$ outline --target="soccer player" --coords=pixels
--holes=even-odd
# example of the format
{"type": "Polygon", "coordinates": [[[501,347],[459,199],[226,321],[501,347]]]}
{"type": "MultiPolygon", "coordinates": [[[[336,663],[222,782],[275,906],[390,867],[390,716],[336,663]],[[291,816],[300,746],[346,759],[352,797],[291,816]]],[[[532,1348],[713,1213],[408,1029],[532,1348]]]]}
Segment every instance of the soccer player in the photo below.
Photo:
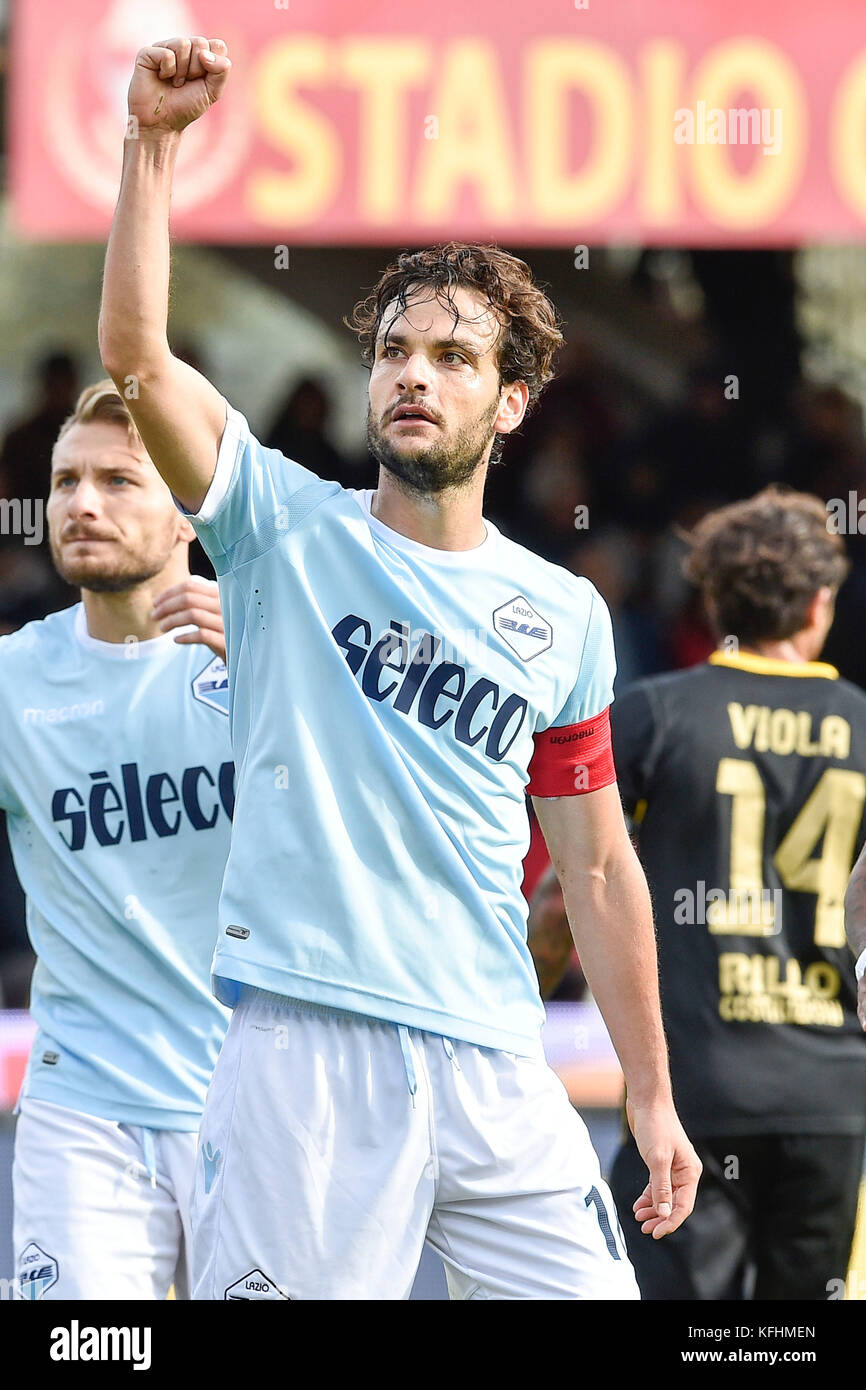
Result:
{"type": "Polygon", "coordinates": [[[188,549],[193,533],[151,462],[114,383],[105,380],[84,390],[55,442],[47,513],[52,560],[63,579],[81,588],[81,602],[0,639],[0,803],[6,811],[13,858],[27,898],[27,927],[37,957],[30,1006],[38,1027],[20,1097],[13,1170],[15,1259],[21,1297],[56,1299],[158,1299],[174,1284],[177,1297],[187,1297],[189,1211],[197,1131],[207,1087],[229,1016],[209,988],[209,966],[216,936],[218,892],[230,840],[233,791],[222,624],[216,586],[189,574],[188,549]]]}
{"type": "Polygon", "coordinates": [[[166,346],[170,186],[180,131],[220,94],[229,66],[224,42],[174,38],[139,52],[129,93],[131,130],[106,265],[99,338],[105,365],[116,382],[134,376],[140,387],[130,406],[156,465],[192,521],[217,570],[226,621],[238,797],[214,966],[216,991],[235,1010],[208,1097],[201,1140],[219,1159],[211,1185],[197,1179],[194,1209],[197,1298],[405,1298],[426,1237],[443,1258],[454,1298],[635,1298],[637,1290],[588,1134],[540,1051],[541,1005],[526,944],[520,871],[527,840],[527,780],[581,932],[581,951],[628,1076],[630,1118],[651,1173],[640,1182],[656,1237],[676,1229],[691,1209],[699,1167],[673,1110],[659,1012],[650,904],[614,785],[607,730],[614,662],[608,612],[592,587],[508,541],[481,515],[485,474],[496,436],[515,430],[547,380],[560,334],[552,307],[521,262],[494,247],[455,245],[401,257],[353,318],[371,363],[367,438],[381,468],[376,491],[345,490],[257,442],[242,415],[166,346]]]}
{"type": "MultiPolygon", "coordinates": [[[[642,1241],[630,1211],[641,1158],[630,1139],[620,1149],[610,1177],[643,1297],[654,1299],[827,1299],[832,1279],[844,1282],[854,1227],[866,1128],[866,1043],[858,1027],[854,970],[846,944],[842,902],[853,857],[866,835],[866,696],[818,658],[832,622],[835,595],[848,569],[841,538],[828,532],[826,509],[817,497],[772,489],[707,515],[694,531],[686,569],[702,590],[721,648],[696,668],[639,681],[618,697],[612,712],[614,758],[625,808],[638,822],[639,849],[656,909],[662,1002],[677,1107],[703,1161],[703,1175],[695,1209],[688,1224],[660,1246],[642,1241]]],[[[560,907],[557,945],[549,882],[541,885],[530,919],[530,945],[539,926],[538,970],[549,992],[564,964],[568,930],[560,907]]]]}

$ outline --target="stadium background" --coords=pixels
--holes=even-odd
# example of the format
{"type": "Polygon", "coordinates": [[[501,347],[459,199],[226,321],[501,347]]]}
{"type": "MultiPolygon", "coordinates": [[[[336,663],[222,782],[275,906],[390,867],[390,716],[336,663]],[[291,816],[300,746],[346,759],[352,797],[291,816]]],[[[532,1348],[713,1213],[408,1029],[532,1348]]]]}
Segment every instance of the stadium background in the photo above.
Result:
{"type": "MultiPolygon", "coordinates": [[[[866,253],[866,40],[856,2],[765,1],[759,13],[739,0],[542,0],[508,13],[492,3],[440,0],[433,13],[326,0],[69,0],[60,13],[42,0],[0,0],[0,632],[75,600],[52,573],[47,545],[21,533],[45,492],[51,443],[80,386],[102,374],[95,338],[103,252],[118,182],[126,89],[136,49],[168,34],[205,33],[226,38],[235,67],[224,101],[185,135],[173,216],[172,347],[202,368],[267,442],[346,486],[374,486],[376,472],[365,450],[366,374],[342,318],[399,249],[454,238],[496,241],[527,259],[564,317],[567,336],[556,379],[490,479],[486,511],[511,537],[594,580],[613,612],[621,689],[638,675],[702,660],[713,645],[694,593],[681,577],[682,531],[709,508],[776,480],[813,490],[845,511],[852,567],[826,654],[849,678],[866,685],[866,649],[860,638],[866,593],[866,548],[856,503],[866,487],[866,253]],[[767,114],[739,127],[744,144],[711,140],[705,117],[738,108],[767,114]],[[677,139],[675,111],[693,113],[693,141],[677,139]]],[[[0,838],[0,1229],[0,1278],[10,1275],[9,1174],[14,1097],[30,1034],[25,1005],[30,967],[21,897],[2,834],[0,838]]],[[[545,1044],[607,1161],[616,1139],[620,1078],[610,1045],[575,962],[549,1017],[545,1044]]],[[[545,862],[537,842],[527,862],[527,891],[545,862]]]]}

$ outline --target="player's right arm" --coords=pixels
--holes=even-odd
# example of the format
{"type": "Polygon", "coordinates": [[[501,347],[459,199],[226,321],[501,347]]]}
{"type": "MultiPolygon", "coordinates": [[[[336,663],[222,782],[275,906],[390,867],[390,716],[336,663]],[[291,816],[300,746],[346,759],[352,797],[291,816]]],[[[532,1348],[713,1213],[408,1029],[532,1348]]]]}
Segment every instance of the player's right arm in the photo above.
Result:
{"type": "MultiPolygon", "coordinates": [[[[866,845],[865,843],[854,865],[845,895],[845,926],[848,943],[856,961],[866,949],[866,845]]],[[[866,975],[858,981],[858,998],[857,1013],[862,1026],[866,1032],[866,975]]]]}
{"type": "Polygon", "coordinates": [[[150,455],[171,491],[190,512],[198,512],[214,475],[226,414],[224,398],[203,375],[171,354],[168,344],[167,329],[170,265],[169,217],[172,177],[182,130],[205,112],[219,98],[231,66],[224,41],[197,37],[166,40],[138,52],[128,95],[130,121],[125,142],[120,192],[107,248],[99,326],[99,344],[102,361],[128,407],[150,455]]]}

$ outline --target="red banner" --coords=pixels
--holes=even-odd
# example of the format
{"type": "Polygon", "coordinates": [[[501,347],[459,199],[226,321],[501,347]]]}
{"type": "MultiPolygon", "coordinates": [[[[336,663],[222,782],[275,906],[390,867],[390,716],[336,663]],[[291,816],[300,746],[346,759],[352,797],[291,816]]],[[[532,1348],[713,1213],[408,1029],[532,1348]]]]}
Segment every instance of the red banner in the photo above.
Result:
{"type": "Polygon", "coordinates": [[[56,7],[42,0],[17,0],[13,13],[10,122],[13,217],[20,234],[35,239],[104,239],[117,191],[129,76],[138,48],[173,34],[204,34],[226,40],[234,66],[223,100],[184,134],[174,199],[173,234],[186,240],[291,244],[410,243],[452,237],[557,246],[619,241],[653,244],[784,245],[806,240],[858,240],[866,227],[866,15],[862,0],[761,0],[539,0],[509,9],[490,0],[439,0],[430,13],[395,3],[364,5],[343,0],[77,0],[56,7]]]}

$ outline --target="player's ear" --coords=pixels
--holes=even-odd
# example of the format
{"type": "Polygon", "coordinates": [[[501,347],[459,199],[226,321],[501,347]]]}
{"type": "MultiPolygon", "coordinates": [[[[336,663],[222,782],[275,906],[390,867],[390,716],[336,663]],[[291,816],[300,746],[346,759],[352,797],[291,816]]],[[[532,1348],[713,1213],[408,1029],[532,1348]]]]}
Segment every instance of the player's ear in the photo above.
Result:
{"type": "Polygon", "coordinates": [[[182,541],[189,544],[196,539],[195,532],[190,522],[178,512],[177,516],[178,528],[178,541],[182,541]]]}
{"type": "Polygon", "coordinates": [[[525,381],[520,380],[503,385],[500,392],[500,408],[493,426],[498,433],[508,434],[519,427],[524,417],[529,400],[529,389],[525,381]]]}
{"type": "Polygon", "coordinates": [[[809,626],[819,626],[826,621],[828,615],[832,613],[835,596],[834,590],[830,587],[825,585],[818,589],[810,602],[807,616],[809,626]]]}

